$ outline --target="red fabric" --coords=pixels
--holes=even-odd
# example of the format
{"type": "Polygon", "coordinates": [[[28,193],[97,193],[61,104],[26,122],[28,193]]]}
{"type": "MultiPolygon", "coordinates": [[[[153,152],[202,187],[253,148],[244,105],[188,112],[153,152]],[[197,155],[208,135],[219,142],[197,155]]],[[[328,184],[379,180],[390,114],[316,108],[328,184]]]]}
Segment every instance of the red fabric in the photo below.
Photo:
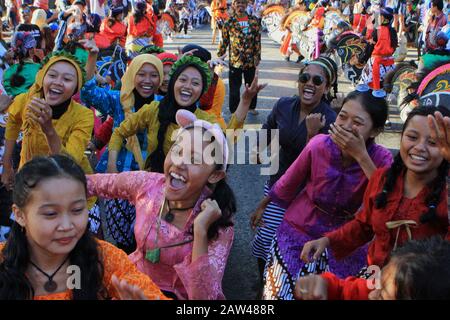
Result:
{"type": "Polygon", "coordinates": [[[356,32],[361,33],[365,27],[366,25],[366,19],[367,21],[366,15],[362,14],[355,14],[354,17],[353,24],[353,28],[356,32]]]}
{"type": "Polygon", "coordinates": [[[391,39],[390,34],[389,27],[385,26],[380,26],[377,30],[377,42],[372,53],[372,56],[390,56],[395,52],[395,48],[392,48],[391,43],[391,39]]]}
{"type": "MultiPolygon", "coordinates": [[[[379,209],[375,208],[375,198],[383,190],[384,178],[387,168],[375,170],[370,180],[364,195],[363,205],[353,220],[334,231],[324,234],[330,241],[330,245],[334,255],[338,259],[344,258],[363,245],[370,242],[368,250],[368,265],[377,265],[382,268],[387,261],[395,242],[397,229],[387,229],[386,222],[400,220],[415,220],[419,225],[415,228],[411,227],[412,238],[420,240],[435,235],[447,236],[450,241],[448,210],[447,205],[447,187],[442,191],[440,201],[436,208],[437,214],[437,222],[420,224],[420,216],[429,209],[425,204],[425,199],[431,190],[426,187],[414,198],[409,210],[398,211],[402,201],[404,186],[403,173],[398,178],[392,192],[388,196],[386,207],[379,209]]],[[[409,239],[405,227],[401,227],[398,240],[398,247],[409,239]]]]}
{"type": "Polygon", "coordinates": [[[210,110],[213,104],[214,95],[216,90],[218,78],[218,74],[214,74],[213,79],[209,88],[207,92],[204,93],[201,97],[199,101],[200,105],[201,110],[210,110]]]}
{"type": "Polygon", "coordinates": [[[395,62],[393,58],[374,57],[373,61],[372,70],[372,87],[374,90],[378,90],[381,88],[380,81],[380,67],[381,65],[388,66],[393,65],[395,62]]]}
{"type": "Polygon", "coordinates": [[[320,275],[327,281],[328,285],[328,300],[368,300],[368,296],[371,290],[368,287],[368,280],[360,278],[354,277],[347,277],[346,279],[342,279],[338,278],[334,273],[327,272],[320,275]]]}
{"type": "Polygon", "coordinates": [[[113,130],[113,119],[112,117],[108,117],[106,121],[99,127],[95,135],[95,138],[101,142],[106,145],[109,141],[111,137],[113,130]]]}
{"type": "Polygon", "coordinates": [[[119,40],[119,45],[123,47],[125,46],[125,42],[126,38],[127,28],[125,24],[121,22],[117,22],[111,27],[108,26],[107,18],[102,23],[100,30],[100,33],[96,34],[94,39],[98,47],[102,49],[110,47],[118,38],[119,40]]]}
{"type": "Polygon", "coordinates": [[[155,33],[155,24],[148,16],[144,16],[140,21],[140,22],[136,24],[133,16],[130,16],[128,28],[128,35],[138,38],[141,37],[153,37],[155,33]]]}
{"type": "Polygon", "coordinates": [[[173,65],[176,60],[177,62],[178,57],[174,54],[169,52],[164,52],[157,55],[157,57],[162,61],[163,65],[173,65]]]}
{"type": "Polygon", "coordinates": [[[248,22],[248,16],[243,16],[245,17],[239,17],[236,19],[240,22],[248,22]]]}
{"type": "Polygon", "coordinates": [[[163,48],[163,38],[161,34],[157,33],[155,33],[153,37],[153,41],[154,45],[159,46],[157,47],[163,48]]]}
{"type": "Polygon", "coordinates": [[[365,35],[366,40],[369,40],[373,38],[373,33],[374,29],[373,28],[371,29],[368,28],[366,32],[366,37],[365,35]]]}
{"type": "Polygon", "coordinates": [[[288,54],[289,49],[292,36],[291,37],[291,32],[288,32],[284,38],[282,44],[280,48],[280,52],[285,56],[289,55],[288,54]]]}

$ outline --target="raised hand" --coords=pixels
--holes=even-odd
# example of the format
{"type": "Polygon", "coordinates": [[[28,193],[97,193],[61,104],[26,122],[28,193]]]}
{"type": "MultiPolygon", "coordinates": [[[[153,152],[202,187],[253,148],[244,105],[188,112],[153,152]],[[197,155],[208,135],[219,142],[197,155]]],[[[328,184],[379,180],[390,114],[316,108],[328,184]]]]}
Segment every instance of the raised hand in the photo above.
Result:
{"type": "Polygon", "coordinates": [[[78,41],[90,54],[97,54],[99,53],[99,49],[93,39],[82,39],[78,41]]]}
{"type": "Polygon", "coordinates": [[[251,102],[251,101],[255,95],[256,95],[263,89],[267,86],[267,83],[259,85],[261,84],[258,83],[259,77],[259,72],[260,71],[256,70],[254,79],[253,80],[250,86],[247,84],[245,84],[245,88],[243,93],[242,94],[241,99],[245,101],[251,102]]]}
{"type": "Polygon", "coordinates": [[[431,136],[435,141],[443,157],[448,161],[450,161],[450,117],[445,117],[438,111],[434,113],[435,116],[428,115],[428,123],[431,132],[431,136]]]}
{"type": "Polygon", "coordinates": [[[352,132],[347,131],[338,125],[332,124],[331,123],[329,133],[331,138],[339,147],[342,151],[349,155],[357,161],[363,157],[367,152],[366,145],[364,139],[358,130],[356,126],[352,126],[352,132]]]}
{"type": "Polygon", "coordinates": [[[194,229],[202,228],[202,230],[207,231],[212,223],[218,220],[222,215],[222,213],[216,200],[207,199],[202,202],[201,207],[201,211],[195,219],[194,222],[194,229]]]}
{"type": "Polygon", "coordinates": [[[34,121],[39,124],[42,129],[44,133],[46,133],[53,129],[52,118],[52,109],[47,103],[44,99],[37,98],[33,98],[28,106],[29,110],[28,111],[28,116],[34,121]]]}
{"type": "Polygon", "coordinates": [[[219,65],[228,67],[228,65],[225,61],[227,54],[224,54],[224,55],[217,58],[214,58],[208,61],[208,64],[211,69],[219,65]]]}
{"type": "Polygon", "coordinates": [[[314,113],[306,116],[305,121],[306,121],[307,133],[308,137],[311,138],[317,134],[325,125],[326,124],[326,120],[325,116],[319,113],[314,113]]]}

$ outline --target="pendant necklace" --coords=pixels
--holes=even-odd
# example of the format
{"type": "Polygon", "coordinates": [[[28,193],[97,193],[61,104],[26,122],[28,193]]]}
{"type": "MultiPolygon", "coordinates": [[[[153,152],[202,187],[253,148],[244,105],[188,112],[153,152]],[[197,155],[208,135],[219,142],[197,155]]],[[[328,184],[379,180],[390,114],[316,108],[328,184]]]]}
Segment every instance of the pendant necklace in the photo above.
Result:
{"type": "Polygon", "coordinates": [[[40,272],[45,275],[48,279],[45,283],[44,285],[44,289],[48,292],[52,292],[56,291],[57,287],[57,284],[54,280],[53,282],[53,278],[62,267],[67,261],[69,259],[69,255],[57,269],[54,273],[50,275],[45,272],[34,263],[30,260],[30,263],[40,272]]]}
{"type": "MultiPolygon", "coordinates": [[[[149,261],[154,264],[160,262],[160,253],[161,249],[166,248],[170,248],[180,246],[192,242],[193,238],[189,239],[176,243],[164,246],[158,246],[159,238],[159,234],[161,223],[162,214],[166,206],[169,207],[168,201],[164,198],[163,202],[160,209],[159,216],[157,220],[156,235],[154,242],[154,249],[146,250],[144,253],[145,259],[149,261]]],[[[193,209],[191,208],[187,208],[171,209],[169,208],[169,212],[164,215],[164,220],[169,223],[174,220],[174,214],[170,210],[184,210],[193,209]]],[[[147,238],[152,228],[150,228],[145,239],[147,238]]]]}
{"type": "Polygon", "coordinates": [[[173,222],[173,221],[175,217],[172,211],[182,211],[189,210],[195,207],[179,208],[170,208],[169,206],[169,210],[166,214],[165,213],[164,220],[169,223],[173,222]]]}

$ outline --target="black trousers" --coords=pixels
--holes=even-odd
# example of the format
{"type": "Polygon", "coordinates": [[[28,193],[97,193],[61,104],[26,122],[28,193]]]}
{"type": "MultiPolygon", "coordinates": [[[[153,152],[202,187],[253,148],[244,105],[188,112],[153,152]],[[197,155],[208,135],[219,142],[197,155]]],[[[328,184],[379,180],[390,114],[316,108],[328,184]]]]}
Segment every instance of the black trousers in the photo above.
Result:
{"type": "MultiPolygon", "coordinates": [[[[254,78],[256,68],[254,67],[246,69],[239,68],[235,68],[231,66],[229,68],[229,108],[231,113],[235,112],[239,104],[240,100],[240,90],[242,83],[242,76],[244,76],[245,83],[249,85],[251,84],[254,78]]],[[[257,101],[257,94],[251,101],[250,109],[255,109],[257,101]]]]}

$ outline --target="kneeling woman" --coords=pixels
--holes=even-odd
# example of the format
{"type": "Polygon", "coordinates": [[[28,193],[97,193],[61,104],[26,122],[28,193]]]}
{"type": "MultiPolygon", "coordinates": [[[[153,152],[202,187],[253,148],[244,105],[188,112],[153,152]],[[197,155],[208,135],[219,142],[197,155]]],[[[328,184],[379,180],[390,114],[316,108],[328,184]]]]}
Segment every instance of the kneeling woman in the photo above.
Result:
{"type": "Polygon", "coordinates": [[[25,164],[17,174],[14,190],[14,206],[15,221],[7,242],[0,244],[0,299],[17,300],[33,299],[40,300],[63,300],[132,299],[167,299],[148,276],[139,272],[123,251],[106,242],[94,239],[88,229],[88,220],[86,178],[82,169],[70,158],[59,155],[48,157],[38,157],[25,164]]]}
{"type": "Polygon", "coordinates": [[[88,188],[90,194],[108,198],[124,198],[136,205],[136,217],[135,234],[138,248],[130,257],[140,270],[149,275],[164,292],[168,292],[180,299],[224,299],[221,283],[234,236],[232,217],[236,210],[234,194],[225,181],[228,152],[227,141],[219,126],[195,118],[194,114],[184,110],[179,110],[176,115],[177,123],[183,127],[165,159],[164,174],[141,171],[116,174],[100,174],[88,176],[88,188]],[[209,150],[215,150],[214,160],[202,157],[209,150]],[[208,136],[210,142],[202,142],[201,137],[208,136]],[[194,135],[198,140],[200,144],[194,146],[194,135]]]}

